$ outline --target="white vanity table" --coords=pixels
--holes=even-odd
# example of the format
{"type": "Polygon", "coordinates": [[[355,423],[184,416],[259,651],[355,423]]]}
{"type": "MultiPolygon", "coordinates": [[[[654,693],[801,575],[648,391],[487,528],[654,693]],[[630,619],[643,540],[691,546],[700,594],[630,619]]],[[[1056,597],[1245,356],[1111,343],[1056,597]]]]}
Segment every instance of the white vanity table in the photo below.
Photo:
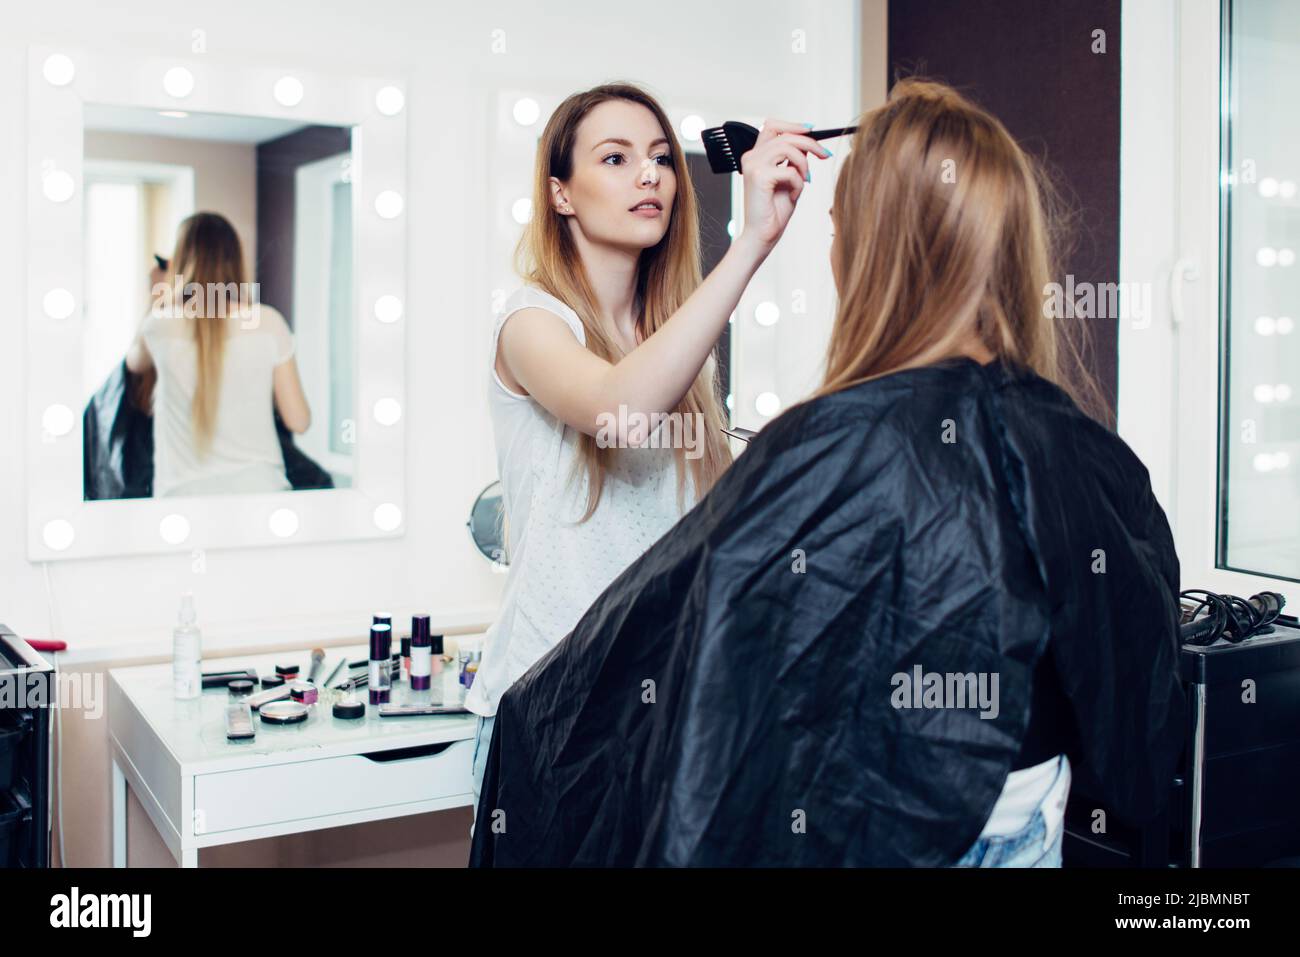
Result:
{"type": "MultiPolygon", "coordinates": [[[[197,700],[179,701],[172,696],[171,663],[110,670],[108,712],[112,767],[112,866],[126,867],[126,787],[130,785],[180,866],[197,867],[199,848],[466,806],[472,804],[471,764],[475,715],[381,718],[371,705],[362,720],[334,719],[325,691],[305,723],[280,726],[266,724],[254,715],[255,739],[231,742],[225,736],[226,688],[208,689],[197,700]]],[[[273,673],[276,664],[309,664],[309,651],[213,659],[204,663],[205,672],[250,667],[262,675],[273,673]]],[[[441,700],[448,702],[464,699],[453,666],[434,678],[434,691],[413,692],[404,681],[394,682],[392,702],[438,699],[441,678],[441,700]]],[[[326,648],[326,676],[343,654],[352,662],[367,657],[365,645],[326,648]]]]}

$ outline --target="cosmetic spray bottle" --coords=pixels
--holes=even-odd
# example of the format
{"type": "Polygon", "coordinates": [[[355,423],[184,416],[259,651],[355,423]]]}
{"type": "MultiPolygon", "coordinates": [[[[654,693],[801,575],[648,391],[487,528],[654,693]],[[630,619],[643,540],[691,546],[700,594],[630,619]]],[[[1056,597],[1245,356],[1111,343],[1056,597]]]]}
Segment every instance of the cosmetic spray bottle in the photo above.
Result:
{"type": "Polygon", "coordinates": [[[431,667],[432,645],[430,629],[430,617],[426,614],[420,614],[412,617],[410,686],[412,690],[428,690],[431,686],[431,667]]]}
{"type": "Polygon", "coordinates": [[[193,592],[185,592],[182,598],[178,621],[173,633],[173,686],[175,699],[193,699],[201,696],[202,689],[201,666],[201,635],[196,623],[196,616],[193,592]]]}
{"type": "Polygon", "coordinates": [[[375,624],[370,629],[370,647],[368,684],[370,704],[376,705],[388,702],[391,684],[391,625],[375,624]]]}

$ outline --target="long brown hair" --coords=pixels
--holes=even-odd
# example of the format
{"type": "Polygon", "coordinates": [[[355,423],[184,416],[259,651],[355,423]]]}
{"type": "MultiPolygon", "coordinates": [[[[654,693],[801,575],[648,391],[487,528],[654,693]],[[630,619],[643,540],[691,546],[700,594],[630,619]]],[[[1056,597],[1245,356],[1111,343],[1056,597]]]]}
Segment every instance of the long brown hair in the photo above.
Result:
{"type": "MultiPolygon", "coordinates": [[[[630,83],[609,83],[567,97],[551,115],[539,141],[533,188],[533,214],[516,248],[515,263],[520,276],[570,306],[583,322],[588,350],[613,363],[623,354],[601,327],[596,296],[563,216],[553,209],[549,180],[553,176],[563,182],[571,178],[578,127],[585,116],[601,102],[618,99],[642,105],[653,113],[668,140],[677,186],[667,231],[661,242],[639,254],[635,303],[638,340],[643,341],[665,323],[701,283],[697,200],[681,145],[665,112],[651,95],[630,83]]],[[[711,356],[677,407],[684,421],[704,421],[703,454],[688,463],[697,499],[707,491],[733,460],[721,428],[727,423],[716,385],[716,357],[711,356]]],[[[579,461],[587,472],[589,493],[586,511],[580,521],[589,519],[598,505],[613,449],[600,448],[593,436],[581,434],[579,461]]],[[[683,506],[687,473],[685,450],[676,448],[679,507],[683,506]]]]}
{"type": "Polygon", "coordinates": [[[1013,361],[1062,386],[1090,415],[1104,415],[1104,402],[1075,345],[1044,315],[1044,296],[1054,273],[1060,201],[1045,173],[1024,152],[998,120],[946,85],[916,78],[898,81],[884,105],[863,115],[836,183],[833,207],[836,233],[835,270],[839,279],[839,300],[828,351],[824,384],[814,395],[823,395],[905,368],[928,364],[957,354],[956,344],[973,332],[995,357],[1013,361]]]}
{"type": "Polygon", "coordinates": [[[246,267],[238,234],[228,220],[215,212],[198,212],[181,223],[174,252],[169,264],[166,280],[168,288],[182,290],[182,298],[174,301],[175,314],[194,319],[193,334],[197,349],[197,377],[191,413],[196,445],[201,454],[209,449],[215,429],[227,325],[222,320],[248,303],[246,267]]]}

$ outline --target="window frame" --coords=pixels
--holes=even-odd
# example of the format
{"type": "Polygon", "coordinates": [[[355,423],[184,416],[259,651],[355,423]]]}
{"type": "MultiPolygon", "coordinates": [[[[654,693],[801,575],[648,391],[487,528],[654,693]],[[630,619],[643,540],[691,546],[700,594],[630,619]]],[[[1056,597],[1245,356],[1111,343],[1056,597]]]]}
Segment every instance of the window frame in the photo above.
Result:
{"type": "Polygon", "coordinates": [[[1156,0],[1123,7],[1121,178],[1121,279],[1152,282],[1160,295],[1149,329],[1120,325],[1119,432],[1149,466],[1156,495],[1168,514],[1181,566],[1181,589],[1200,588],[1247,597],[1266,589],[1283,594],[1293,614],[1300,599],[1300,582],[1222,567],[1218,559],[1222,473],[1220,426],[1225,350],[1222,224],[1226,209],[1222,147],[1233,109],[1220,82],[1231,52],[1226,41],[1230,0],[1156,0]]]}

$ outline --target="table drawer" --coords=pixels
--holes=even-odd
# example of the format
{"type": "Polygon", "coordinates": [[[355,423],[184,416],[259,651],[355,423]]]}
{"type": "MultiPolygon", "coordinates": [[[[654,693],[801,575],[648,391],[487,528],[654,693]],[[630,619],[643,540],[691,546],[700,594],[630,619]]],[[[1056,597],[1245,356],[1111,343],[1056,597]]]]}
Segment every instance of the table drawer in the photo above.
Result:
{"type": "Polygon", "coordinates": [[[205,774],[195,776],[195,834],[212,833],[347,813],[363,809],[387,807],[472,793],[472,739],[404,750],[348,755],[255,768],[205,774]]]}

